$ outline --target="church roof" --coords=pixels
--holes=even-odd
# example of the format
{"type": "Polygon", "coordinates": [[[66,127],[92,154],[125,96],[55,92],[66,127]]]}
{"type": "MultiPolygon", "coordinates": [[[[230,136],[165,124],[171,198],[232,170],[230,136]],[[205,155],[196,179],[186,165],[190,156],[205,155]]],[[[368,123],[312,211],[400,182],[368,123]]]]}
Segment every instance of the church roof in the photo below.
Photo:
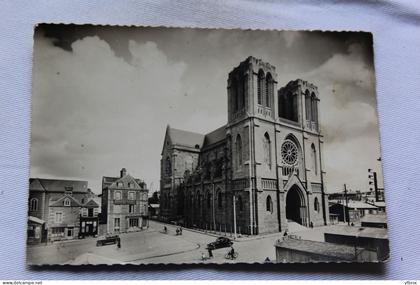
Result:
{"type": "Polygon", "coordinates": [[[226,137],[226,125],[224,125],[213,131],[205,135],[204,144],[204,146],[206,146],[214,144],[219,142],[225,139],[226,137]]]}
{"type": "Polygon", "coordinates": [[[67,187],[71,187],[73,193],[88,193],[87,190],[88,182],[86,181],[73,180],[53,179],[30,178],[30,182],[29,191],[35,191],[58,192],[65,192],[67,187]]]}
{"type": "Polygon", "coordinates": [[[170,139],[173,145],[178,145],[187,147],[196,148],[196,145],[198,145],[200,149],[203,145],[205,136],[201,134],[193,132],[177,129],[169,127],[168,130],[170,139]]]}

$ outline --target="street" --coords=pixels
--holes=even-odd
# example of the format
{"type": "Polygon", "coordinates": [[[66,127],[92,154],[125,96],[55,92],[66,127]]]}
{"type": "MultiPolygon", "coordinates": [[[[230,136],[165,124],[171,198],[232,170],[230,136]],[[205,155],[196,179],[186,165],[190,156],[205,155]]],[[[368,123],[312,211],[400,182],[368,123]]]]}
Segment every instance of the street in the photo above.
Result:
{"type": "Polygon", "coordinates": [[[184,229],[183,234],[177,236],[175,232],[176,227],[172,225],[166,225],[168,229],[167,235],[163,231],[164,224],[158,222],[150,221],[149,229],[143,231],[130,233],[120,234],[121,240],[121,247],[119,250],[115,244],[96,247],[96,238],[89,238],[78,240],[74,240],[46,245],[28,246],[27,251],[27,258],[28,264],[57,264],[70,263],[79,256],[83,254],[89,253],[93,255],[112,259],[116,262],[137,264],[148,263],[180,263],[184,262],[191,263],[209,262],[213,263],[236,262],[263,262],[268,256],[271,260],[275,260],[274,242],[281,234],[256,239],[234,242],[234,248],[239,253],[239,257],[235,260],[226,260],[225,255],[229,250],[229,248],[218,249],[213,251],[214,258],[202,261],[202,254],[209,256],[205,246],[216,239],[216,236],[207,234],[193,230],[184,229]]]}
{"type": "MultiPolygon", "coordinates": [[[[147,263],[215,263],[264,262],[267,258],[271,261],[275,262],[275,252],[274,243],[283,235],[279,233],[239,238],[234,242],[233,248],[240,254],[236,260],[229,260],[224,257],[231,248],[222,248],[213,251],[213,258],[203,260],[202,256],[208,257],[207,244],[215,240],[217,235],[184,228],[182,235],[176,235],[176,226],[153,221],[150,221],[149,229],[138,232],[120,234],[121,242],[121,249],[115,244],[96,247],[96,238],[89,238],[46,245],[28,246],[27,251],[28,264],[58,264],[71,263],[77,258],[84,254],[88,253],[93,256],[106,258],[116,263],[142,264],[147,263]],[[163,229],[164,225],[169,229],[165,235],[163,229]]],[[[303,238],[322,241],[323,237],[323,232],[328,226],[312,229],[300,230],[297,234],[303,238]]]]}

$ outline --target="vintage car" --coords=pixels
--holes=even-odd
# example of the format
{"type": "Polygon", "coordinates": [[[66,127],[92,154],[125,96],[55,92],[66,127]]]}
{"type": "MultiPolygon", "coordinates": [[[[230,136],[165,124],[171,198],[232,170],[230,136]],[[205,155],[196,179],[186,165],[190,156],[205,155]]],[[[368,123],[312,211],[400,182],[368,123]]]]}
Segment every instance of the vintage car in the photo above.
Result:
{"type": "Polygon", "coordinates": [[[103,236],[98,237],[98,239],[96,243],[96,246],[101,246],[111,244],[116,244],[120,238],[118,235],[112,235],[108,234],[103,236]]]}
{"type": "Polygon", "coordinates": [[[233,243],[229,238],[225,237],[219,237],[215,240],[217,241],[212,242],[207,245],[207,248],[212,250],[220,248],[230,247],[233,243]]]}

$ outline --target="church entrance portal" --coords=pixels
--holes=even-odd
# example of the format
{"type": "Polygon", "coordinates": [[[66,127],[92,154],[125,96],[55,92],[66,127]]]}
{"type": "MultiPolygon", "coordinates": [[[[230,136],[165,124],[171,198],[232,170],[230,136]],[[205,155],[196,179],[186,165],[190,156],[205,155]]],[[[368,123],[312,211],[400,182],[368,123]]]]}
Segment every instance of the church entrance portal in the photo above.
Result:
{"type": "Polygon", "coordinates": [[[287,192],[286,203],[286,216],[287,220],[290,220],[298,223],[302,225],[306,224],[305,218],[306,214],[306,208],[303,195],[300,189],[295,185],[287,192]]]}

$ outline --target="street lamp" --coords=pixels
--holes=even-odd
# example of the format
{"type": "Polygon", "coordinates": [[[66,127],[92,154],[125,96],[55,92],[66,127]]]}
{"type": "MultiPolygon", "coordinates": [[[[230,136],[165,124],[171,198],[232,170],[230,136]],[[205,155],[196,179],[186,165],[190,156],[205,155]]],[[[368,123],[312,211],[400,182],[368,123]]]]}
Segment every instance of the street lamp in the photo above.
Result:
{"type": "Polygon", "coordinates": [[[234,192],[233,193],[233,220],[234,226],[233,224],[234,230],[234,238],[236,241],[237,236],[236,225],[236,196],[234,192]]]}

